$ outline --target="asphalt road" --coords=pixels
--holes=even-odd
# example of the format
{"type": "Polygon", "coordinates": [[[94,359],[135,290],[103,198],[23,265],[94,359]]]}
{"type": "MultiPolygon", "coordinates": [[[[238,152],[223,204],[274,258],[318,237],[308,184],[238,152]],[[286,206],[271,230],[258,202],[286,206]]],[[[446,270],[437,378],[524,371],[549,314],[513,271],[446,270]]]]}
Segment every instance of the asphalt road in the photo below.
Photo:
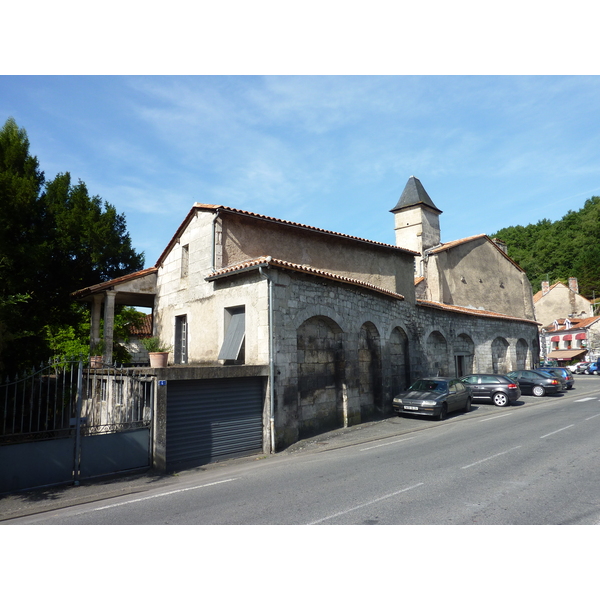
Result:
{"type": "Polygon", "coordinates": [[[259,460],[237,462],[186,476],[181,481],[118,498],[112,498],[6,521],[13,524],[279,524],[284,525],[501,524],[524,525],[553,524],[600,524],[600,480],[598,434],[600,427],[600,377],[577,376],[575,389],[556,396],[539,399],[523,395],[520,405],[501,409],[490,405],[475,405],[471,414],[452,414],[446,422],[434,423],[419,417],[394,417],[381,425],[382,437],[345,445],[316,446],[259,460]]]}

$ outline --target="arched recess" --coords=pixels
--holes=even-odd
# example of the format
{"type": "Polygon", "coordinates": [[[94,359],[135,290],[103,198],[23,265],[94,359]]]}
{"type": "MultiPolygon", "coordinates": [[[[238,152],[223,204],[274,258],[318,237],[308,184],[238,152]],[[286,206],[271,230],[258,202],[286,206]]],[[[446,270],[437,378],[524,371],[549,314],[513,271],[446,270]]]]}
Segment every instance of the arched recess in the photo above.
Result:
{"type": "Polygon", "coordinates": [[[517,341],[516,348],[516,369],[522,370],[527,369],[528,347],[527,342],[522,338],[517,341]]]}
{"type": "Polygon", "coordinates": [[[500,374],[506,373],[510,371],[510,365],[508,352],[509,344],[505,338],[501,337],[496,337],[492,343],[492,365],[493,373],[500,374]]]}
{"type": "Polygon", "coordinates": [[[343,333],[340,327],[328,317],[314,316],[303,322],[297,330],[299,425],[301,435],[329,429],[341,425],[343,417],[342,408],[342,387],[345,380],[343,333]]]}
{"type": "Polygon", "coordinates": [[[358,346],[359,390],[361,398],[361,406],[373,406],[381,410],[383,403],[382,380],[381,342],[379,333],[373,322],[367,322],[362,325],[359,333],[358,346]]]}
{"type": "Polygon", "coordinates": [[[455,372],[457,377],[461,377],[468,374],[473,373],[473,365],[475,349],[475,345],[472,339],[469,335],[463,333],[458,336],[454,345],[454,354],[455,372]]]}
{"type": "Polygon", "coordinates": [[[390,336],[389,346],[390,354],[391,378],[391,388],[392,396],[407,389],[410,384],[410,363],[408,337],[404,330],[400,327],[395,327],[390,336]]]}
{"type": "Polygon", "coordinates": [[[450,371],[447,342],[443,335],[438,331],[433,331],[428,337],[426,343],[426,354],[428,359],[429,371],[429,376],[450,376],[450,371]]]}
{"type": "Polygon", "coordinates": [[[537,337],[532,340],[531,345],[531,360],[528,368],[534,368],[539,365],[540,359],[540,341],[537,337]]]}

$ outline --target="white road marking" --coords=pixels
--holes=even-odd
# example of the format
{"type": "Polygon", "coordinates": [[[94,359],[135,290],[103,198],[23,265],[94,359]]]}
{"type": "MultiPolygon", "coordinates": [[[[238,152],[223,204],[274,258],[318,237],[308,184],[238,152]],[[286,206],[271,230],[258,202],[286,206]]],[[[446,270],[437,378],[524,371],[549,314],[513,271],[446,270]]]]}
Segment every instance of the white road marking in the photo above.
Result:
{"type": "Polygon", "coordinates": [[[600,416],[600,413],[597,414],[592,416],[591,416],[585,419],[586,421],[597,417],[600,416]]]}
{"type": "Polygon", "coordinates": [[[411,436],[413,437],[404,438],[395,441],[377,445],[376,446],[372,446],[365,448],[360,449],[359,451],[364,451],[373,449],[398,443],[409,440],[414,439],[415,436],[411,436]]]}
{"type": "MultiPolygon", "coordinates": [[[[211,483],[174,490],[169,492],[165,492],[141,498],[125,501],[91,509],[92,512],[99,511],[122,506],[143,501],[157,498],[179,493],[193,490],[212,486],[233,481],[234,481],[238,478],[233,478],[231,479],[223,480],[211,483]]],[[[82,512],[88,512],[87,510],[82,512]]]]}
{"type": "Polygon", "coordinates": [[[505,414],[494,415],[496,416],[489,417],[482,419],[480,419],[480,422],[499,418],[511,415],[513,413],[503,413],[505,414]]]}
{"type": "Polygon", "coordinates": [[[567,426],[555,431],[549,433],[539,437],[542,439],[549,436],[559,432],[567,429],[574,426],[572,423],[571,425],[567,426]]]}
{"type": "Polygon", "coordinates": [[[591,400],[595,400],[598,398],[594,397],[586,397],[588,398],[584,398],[573,401],[576,402],[586,402],[591,400]]]}
{"type": "Polygon", "coordinates": [[[504,451],[488,457],[480,460],[474,463],[461,467],[462,469],[466,469],[476,465],[480,464],[489,460],[503,455],[520,448],[522,446],[518,446],[505,451],[504,451]]]}
{"type": "Polygon", "coordinates": [[[308,525],[315,525],[348,513],[365,507],[387,499],[402,493],[409,491],[418,487],[425,484],[422,482],[411,486],[397,491],[375,499],[373,500],[346,510],[334,514],[312,522],[308,525]]]}

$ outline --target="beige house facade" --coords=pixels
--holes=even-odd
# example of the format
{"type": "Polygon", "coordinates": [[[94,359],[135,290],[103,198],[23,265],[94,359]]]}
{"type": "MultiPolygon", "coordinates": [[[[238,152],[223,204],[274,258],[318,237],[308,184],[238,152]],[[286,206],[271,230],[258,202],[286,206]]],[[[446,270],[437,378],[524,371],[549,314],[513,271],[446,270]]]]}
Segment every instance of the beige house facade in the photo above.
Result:
{"type": "Polygon", "coordinates": [[[576,277],[569,277],[568,286],[560,282],[550,285],[548,281],[542,282],[542,289],[537,292],[533,297],[536,320],[545,325],[553,323],[555,320],[567,318],[574,319],[588,318],[593,316],[593,303],[589,300],[579,294],[578,282],[576,277]]]}
{"type": "MultiPolygon", "coordinates": [[[[189,428],[201,398],[214,398],[214,409],[225,413],[227,404],[240,400],[252,388],[253,415],[260,420],[260,450],[271,453],[316,433],[365,421],[376,415],[390,415],[392,397],[420,377],[436,375],[457,376],[475,372],[503,372],[536,366],[539,360],[538,324],[534,318],[531,290],[522,270],[490,239],[483,235],[442,244],[438,218],[441,214],[417,179],[411,176],[394,210],[397,245],[390,245],[220,205],[194,204],[153,268],[75,293],[80,300],[104,305],[105,323],[110,320],[110,308],[127,298],[125,286],[145,287],[145,305],[152,305],[154,333],[173,347],[169,367],[159,371],[156,447],[158,466],[169,468],[215,456],[220,432],[202,416],[193,439],[208,437],[212,448],[184,455],[184,428],[189,428]]],[[[249,426],[240,423],[240,431],[249,432],[249,426]]],[[[234,442],[223,442],[229,452],[234,442]]]]}

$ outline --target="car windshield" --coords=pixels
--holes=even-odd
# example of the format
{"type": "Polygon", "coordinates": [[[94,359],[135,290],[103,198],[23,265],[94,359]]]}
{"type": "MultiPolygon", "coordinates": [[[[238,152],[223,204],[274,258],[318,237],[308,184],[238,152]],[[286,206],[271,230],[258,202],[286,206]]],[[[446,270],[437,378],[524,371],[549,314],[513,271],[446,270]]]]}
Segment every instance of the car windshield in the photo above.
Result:
{"type": "Polygon", "coordinates": [[[410,387],[410,391],[435,391],[441,393],[447,392],[448,388],[447,382],[431,380],[419,380],[410,387]]]}

